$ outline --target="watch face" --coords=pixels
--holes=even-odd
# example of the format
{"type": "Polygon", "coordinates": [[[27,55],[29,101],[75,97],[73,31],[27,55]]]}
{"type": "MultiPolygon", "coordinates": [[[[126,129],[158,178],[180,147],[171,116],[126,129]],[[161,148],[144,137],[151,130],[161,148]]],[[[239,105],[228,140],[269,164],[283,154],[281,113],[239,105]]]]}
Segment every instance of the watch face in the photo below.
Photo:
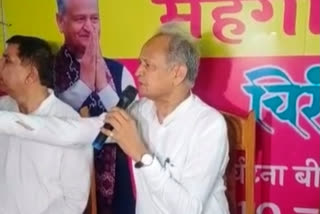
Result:
{"type": "Polygon", "coordinates": [[[141,160],[135,163],[135,168],[140,168],[146,166],[148,166],[152,164],[154,158],[153,155],[148,154],[144,154],[141,159],[141,160]]]}
{"type": "Polygon", "coordinates": [[[142,156],[141,163],[142,161],[143,165],[147,165],[147,166],[152,164],[153,160],[153,156],[149,154],[145,154],[142,156]]]}

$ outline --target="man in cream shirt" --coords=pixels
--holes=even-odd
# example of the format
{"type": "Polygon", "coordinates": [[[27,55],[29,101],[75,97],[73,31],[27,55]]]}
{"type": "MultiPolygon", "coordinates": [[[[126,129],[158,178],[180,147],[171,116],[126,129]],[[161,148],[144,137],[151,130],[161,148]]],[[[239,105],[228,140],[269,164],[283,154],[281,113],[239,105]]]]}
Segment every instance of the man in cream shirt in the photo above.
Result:
{"type": "MultiPolygon", "coordinates": [[[[90,172],[92,161],[92,149],[88,146],[80,146],[72,148],[67,148],[52,146],[26,139],[22,136],[18,137],[0,134],[0,214],[80,214],[84,211],[88,198],[90,186],[90,172]]],[[[53,57],[50,48],[46,42],[38,38],[22,36],[14,36],[7,41],[7,47],[0,61],[0,89],[9,95],[0,97],[0,111],[18,112],[29,115],[54,116],[61,118],[79,118],[78,114],[69,106],[56,98],[52,90],[47,88],[52,87],[53,79],[53,57]]],[[[33,128],[16,119],[15,124],[29,131],[33,128]]]]}

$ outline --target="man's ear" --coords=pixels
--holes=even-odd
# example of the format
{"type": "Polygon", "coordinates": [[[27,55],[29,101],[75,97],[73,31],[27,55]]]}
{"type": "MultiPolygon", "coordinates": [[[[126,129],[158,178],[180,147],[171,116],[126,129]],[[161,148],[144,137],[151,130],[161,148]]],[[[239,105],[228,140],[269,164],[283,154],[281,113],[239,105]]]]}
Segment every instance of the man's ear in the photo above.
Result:
{"type": "Polygon", "coordinates": [[[63,15],[62,15],[58,13],[56,13],[56,21],[60,32],[63,33],[64,31],[64,24],[63,15]]]}
{"type": "Polygon", "coordinates": [[[185,65],[177,64],[178,65],[174,65],[172,69],[173,69],[172,71],[174,74],[174,79],[173,83],[174,85],[178,85],[185,81],[187,74],[187,67],[185,65]]]}
{"type": "Polygon", "coordinates": [[[37,81],[41,81],[40,80],[38,72],[39,71],[35,68],[37,67],[32,66],[30,70],[30,71],[26,77],[25,82],[28,85],[30,85],[37,81]]]}

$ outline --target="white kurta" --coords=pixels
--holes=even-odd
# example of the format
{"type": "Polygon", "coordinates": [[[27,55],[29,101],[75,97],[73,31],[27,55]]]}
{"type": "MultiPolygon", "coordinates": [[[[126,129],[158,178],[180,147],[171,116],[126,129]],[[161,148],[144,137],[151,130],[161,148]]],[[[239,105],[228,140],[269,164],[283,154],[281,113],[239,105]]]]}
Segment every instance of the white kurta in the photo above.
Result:
{"type": "MultiPolygon", "coordinates": [[[[82,213],[87,203],[90,185],[90,171],[92,163],[92,150],[90,146],[85,146],[74,148],[68,148],[46,145],[29,139],[25,139],[23,135],[19,137],[6,135],[0,132],[0,214],[74,214],[78,214],[82,213]]],[[[42,102],[39,108],[30,115],[55,116],[62,118],[79,118],[79,116],[72,108],[56,98],[50,90],[50,96],[42,102]]],[[[18,107],[15,101],[8,96],[0,97],[0,111],[8,111],[19,112],[18,107]]],[[[18,120],[13,120],[16,126],[31,132],[31,127],[18,120]]],[[[20,131],[16,128],[15,132],[18,136],[20,131]]],[[[49,138],[55,139],[55,136],[46,136],[49,138]]],[[[2,127],[6,125],[1,124],[2,127]]]]}
{"type": "MultiPolygon", "coordinates": [[[[152,101],[143,99],[135,103],[131,109],[132,116],[136,119],[139,130],[150,151],[156,156],[152,165],[134,170],[137,194],[136,214],[178,214],[182,213],[199,214],[229,214],[227,200],[225,194],[225,187],[223,178],[228,161],[228,145],[226,125],[222,115],[217,111],[203,102],[196,95],[192,95],[183,102],[160,124],[155,113],[155,107],[152,101]]],[[[62,120],[58,118],[30,117],[20,114],[14,114],[0,111],[0,133],[5,133],[11,135],[18,133],[28,139],[37,139],[48,144],[67,146],[65,145],[85,144],[93,141],[103,123],[103,117],[74,120],[62,120]],[[29,131],[18,126],[12,121],[21,120],[34,130],[29,131]],[[55,142],[50,138],[46,138],[47,134],[53,136],[64,133],[58,136],[59,141],[55,142]],[[4,123],[5,119],[12,122],[4,123]],[[5,124],[5,128],[1,128],[5,124]]]]}
{"type": "Polygon", "coordinates": [[[155,158],[152,165],[134,170],[137,193],[137,197],[136,214],[166,214],[179,213],[202,214],[224,214],[229,213],[227,200],[225,194],[225,188],[223,176],[229,159],[228,154],[228,145],[226,125],[222,115],[217,111],[207,105],[194,95],[192,95],[184,101],[170,114],[165,118],[162,124],[159,123],[153,102],[149,100],[144,99],[135,106],[132,113],[137,119],[139,125],[139,129],[150,151],[154,154],[155,158]]]}

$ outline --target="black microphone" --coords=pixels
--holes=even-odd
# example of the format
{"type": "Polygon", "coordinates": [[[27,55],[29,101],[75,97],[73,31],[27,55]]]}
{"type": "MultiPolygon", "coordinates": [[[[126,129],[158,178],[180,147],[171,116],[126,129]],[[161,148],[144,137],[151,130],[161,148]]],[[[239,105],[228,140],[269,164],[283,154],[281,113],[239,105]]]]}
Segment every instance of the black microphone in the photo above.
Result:
{"type": "MultiPolygon", "coordinates": [[[[116,106],[122,109],[125,109],[134,101],[137,94],[137,89],[130,85],[125,88],[120,97],[120,99],[116,106]]],[[[105,135],[101,132],[100,132],[93,142],[92,144],[95,150],[96,150],[100,151],[102,148],[108,136],[105,135]]],[[[107,123],[103,125],[105,129],[113,130],[113,127],[108,123],[107,123]]]]}

